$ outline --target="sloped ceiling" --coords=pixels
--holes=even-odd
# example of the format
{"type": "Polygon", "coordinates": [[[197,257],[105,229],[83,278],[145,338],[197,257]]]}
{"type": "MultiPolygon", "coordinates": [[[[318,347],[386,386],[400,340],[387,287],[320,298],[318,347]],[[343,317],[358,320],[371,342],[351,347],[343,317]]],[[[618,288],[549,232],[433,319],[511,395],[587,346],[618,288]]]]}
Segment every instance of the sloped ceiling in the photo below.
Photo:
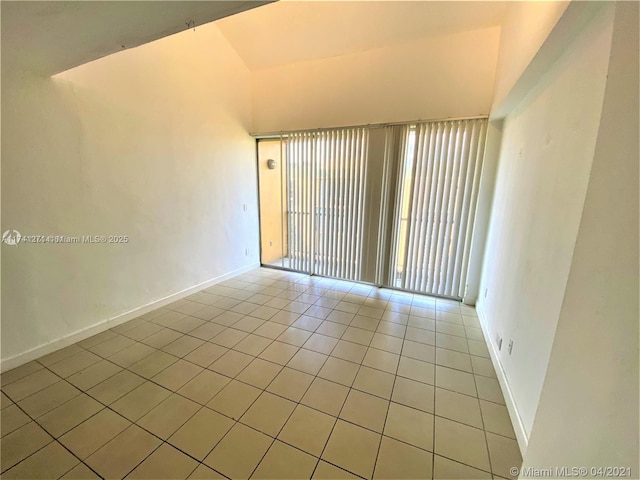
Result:
{"type": "Polygon", "coordinates": [[[43,75],[51,75],[127,48],[131,48],[188,29],[187,24],[196,26],[262,5],[269,1],[243,1],[226,0],[220,1],[9,1],[1,1],[1,49],[3,69],[14,61],[21,67],[43,75]]]}
{"type": "Polygon", "coordinates": [[[335,56],[402,43],[424,37],[442,35],[496,26],[502,22],[507,2],[501,1],[282,1],[220,20],[216,24],[250,69],[255,70],[286,64],[335,56]]]}

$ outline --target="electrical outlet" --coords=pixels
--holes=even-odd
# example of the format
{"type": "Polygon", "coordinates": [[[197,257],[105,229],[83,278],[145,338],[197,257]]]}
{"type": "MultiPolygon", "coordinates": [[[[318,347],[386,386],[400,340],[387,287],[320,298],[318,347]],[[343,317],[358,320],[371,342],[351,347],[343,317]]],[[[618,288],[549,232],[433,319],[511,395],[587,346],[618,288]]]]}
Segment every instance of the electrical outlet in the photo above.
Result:
{"type": "Polygon", "coordinates": [[[513,346],[513,340],[511,339],[508,346],[508,354],[511,355],[513,346]]]}
{"type": "Polygon", "coordinates": [[[496,334],[496,343],[499,351],[501,350],[502,342],[502,338],[498,335],[500,334],[496,334]]]}

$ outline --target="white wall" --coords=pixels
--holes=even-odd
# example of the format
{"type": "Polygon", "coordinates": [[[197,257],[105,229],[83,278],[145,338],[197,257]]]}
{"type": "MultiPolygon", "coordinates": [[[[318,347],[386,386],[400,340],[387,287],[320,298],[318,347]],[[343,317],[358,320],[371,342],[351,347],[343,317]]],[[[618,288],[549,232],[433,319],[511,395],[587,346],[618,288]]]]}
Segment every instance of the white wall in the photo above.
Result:
{"type": "Polygon", "coordinates": [[[606,80],[612,28],[612,8],[606,8],[575,37],[572,44],[565,46],[563,56],[546,68],[547,74],[539,79],[519,105],[505,118],[496,183],[482,274],[478,309],[491,343],[498,333],[503,339],[502,351],[498,352],[498,370],[505,372],[507,396],[510,400],[520,444],[526,443],[534,421],[565,291],[591,169],[606,80]],[[506,348],[511,338],[515,343],[510,356],[506,348]]]}
{"type": "Polygon", "coordinates": [[[540,468],[547,465],[610,466],[630,467],[632,471],[623,473],[626,478],[639,478],[638,405],[638,386],[639,324],[638,291],[639,240],[638,233],[639,105],[638,74],[639,68],[638,2],[619,2],[616,11],[610,65],[594,159],[575,249],[548,369],[524,466],[540,468]]]}
{"type": "Polygon", "coordinates": [[[415,120],[488,114],[491,105],[500,31],[498,27],[427,38],[390,47],[374,49],[346,55],[258,70],[253,72],[254,131],[263,132],[415,120]]]}
{"type": "Polygon", "coordinates": [[[146,304],[258,262],[258,224],[254,141],[248,134],[251,121],[250,73],[213,23],[111,56],[48,79],[20,72],[2,63],[2,231],[13,227],[23,234],[82,235],[128,235],[129,243],[121,245],[50,245],[37,244],[3,245],[2,361],[6,369],[7,360],[37,348],[146,304]]]}
{"type": "Polygon", "coordinates": [[[506,12],[501,31],[498,59],[496,69],[496,78],[493,102],[493,111],[500,106],[530,63],[568,6],[569,1],[515,1],[508,2],[506,12]]]}

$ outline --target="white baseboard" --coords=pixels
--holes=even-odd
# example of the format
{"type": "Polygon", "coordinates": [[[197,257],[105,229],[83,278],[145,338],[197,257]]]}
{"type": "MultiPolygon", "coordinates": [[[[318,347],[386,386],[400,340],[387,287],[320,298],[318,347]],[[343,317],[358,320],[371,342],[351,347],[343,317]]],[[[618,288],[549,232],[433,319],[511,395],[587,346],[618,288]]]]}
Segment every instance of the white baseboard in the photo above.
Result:
{"type": "Polygon", "coordinates": [[[488,330],[488,325],[482,303],[481,302],[475,306],[479,319],[498,381],[501,387],[514,430],[519,448],[522,456],[524,458],[528,445],[529,437],[521,418],[514,398],[501,363],[495,346],[491,339],[490,333],[488,330]]]}
{"type": "Polygon", "coordinates": [[[235,276],[260,267],[259,262],[235,270],[180,291],[124,313],[112,318],[107,319],[29,350],[20,354],[0,360],[0,373],[17,367],[48,354],[102,332],[152,311],[235,276]]]}

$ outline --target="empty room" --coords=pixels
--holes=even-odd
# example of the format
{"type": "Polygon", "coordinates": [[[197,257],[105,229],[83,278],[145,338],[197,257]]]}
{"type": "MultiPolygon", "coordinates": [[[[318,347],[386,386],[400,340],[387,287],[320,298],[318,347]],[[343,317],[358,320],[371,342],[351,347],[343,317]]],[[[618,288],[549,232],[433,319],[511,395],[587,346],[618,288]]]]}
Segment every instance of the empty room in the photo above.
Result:
{"type": "Polygon", "coordinates": [[[1,1],[1,191],[2,215],[0,357],[0,477],[20,479],[417,479],[640,478],[639,455],[639,2],[628,1],[1,1]]]}

